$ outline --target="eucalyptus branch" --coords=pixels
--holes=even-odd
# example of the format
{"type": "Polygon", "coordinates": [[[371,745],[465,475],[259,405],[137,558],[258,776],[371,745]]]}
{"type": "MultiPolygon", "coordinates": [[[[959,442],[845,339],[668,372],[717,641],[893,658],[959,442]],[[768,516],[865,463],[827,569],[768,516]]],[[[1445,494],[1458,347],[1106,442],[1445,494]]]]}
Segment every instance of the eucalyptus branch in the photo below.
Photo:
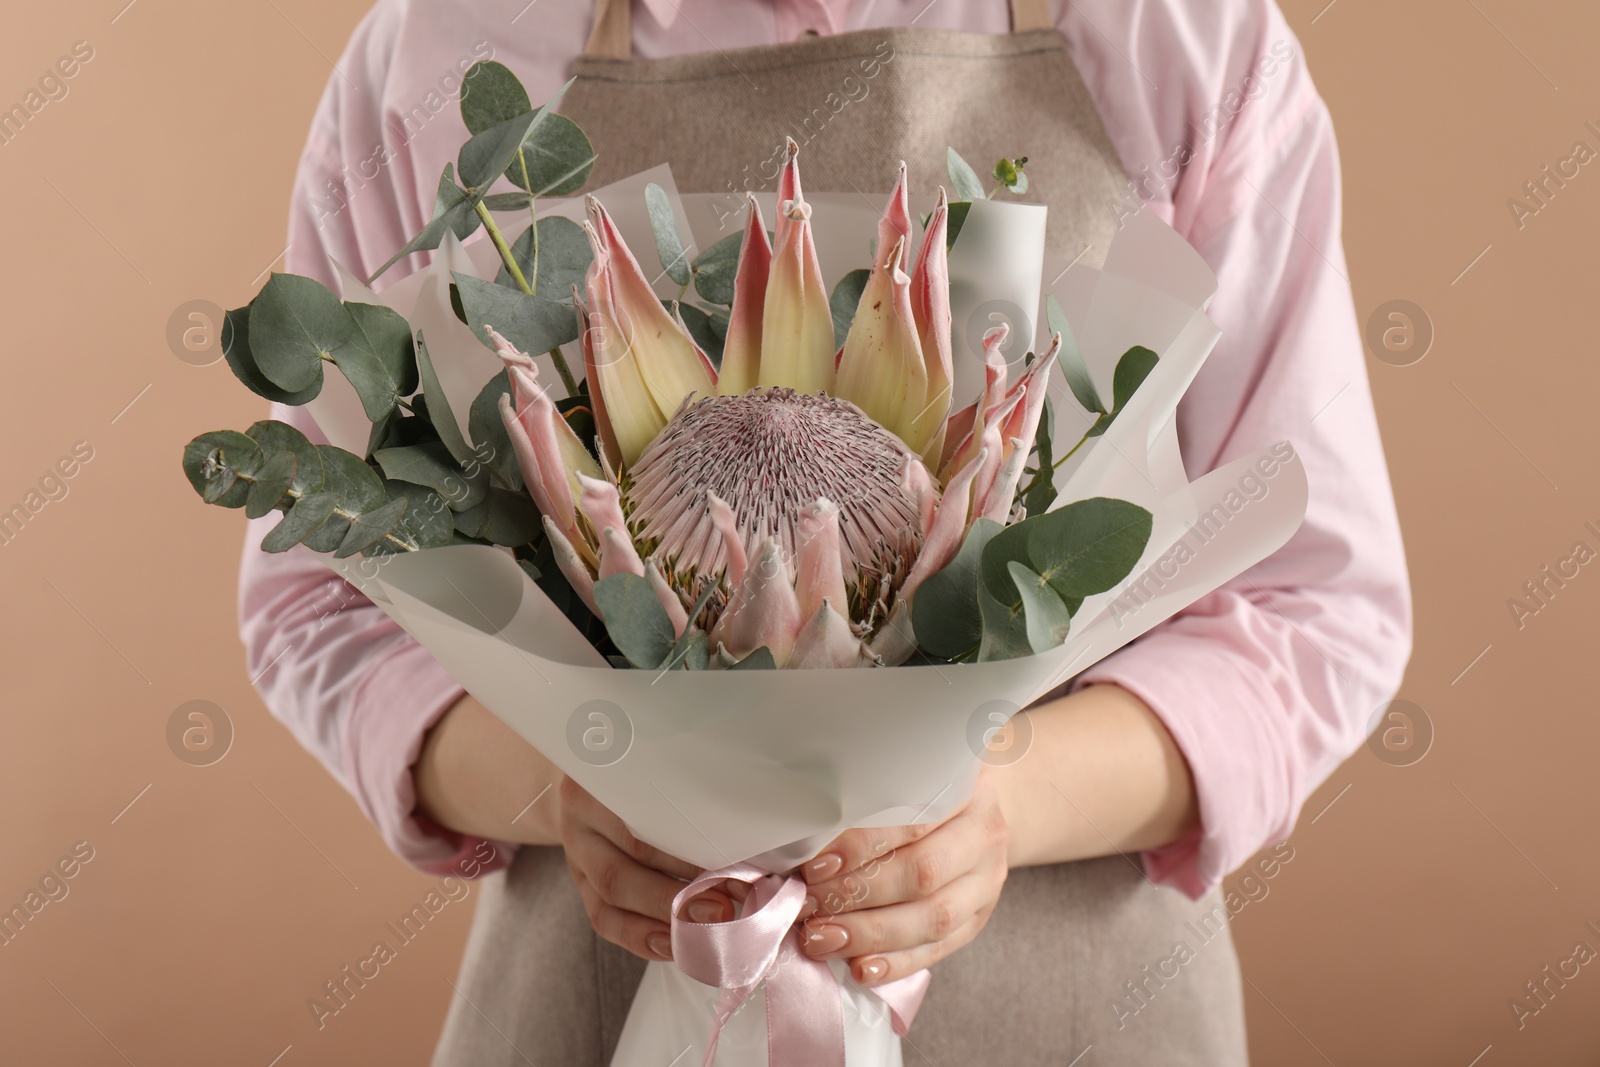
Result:
{"type": "MultiPolygon", "coordinates": [[[[480,199],[475,208],[512,279],[521,292],[530,296],[535,295],[534,290],[527,280],[502,232],[492,218],[492,213],[480,199]]],[[[559,347],[554,345],[549,353],[558,373],[567,389],[569,396],[578,396],[578,390],[576,382],[559,347]]],[[[535,278],[537,259],[537,226],[532,228],[533,238],[535,278]]]]}
{"type": "MultiPolygon", "coordinates": [[[[420,550],[420,546],[409,540],[397,537],[392,531],[383,535],[379,540],[389,542],[400,550],[409,552],[420,550]]],[[[361,517],[361,512],[352,512],[336,505],[329,516],[342,518],[352,523],[361,517]]],[[[291,486],[284,495],[298,503],[306,495],[304,491],[291,486]]],[[[245,482],[253,486],[257,480],[254,476],[241,471],[234,470],[236,480],[245,482]]]]}
{"type": "Polygon", "coordinates": [[[486,205],[480,199],[475,205],[475,209],[489,234],[508,272],[520,291],[528,295],[533,295],[533,290],[526,279],[512,251],[486,205]]]}

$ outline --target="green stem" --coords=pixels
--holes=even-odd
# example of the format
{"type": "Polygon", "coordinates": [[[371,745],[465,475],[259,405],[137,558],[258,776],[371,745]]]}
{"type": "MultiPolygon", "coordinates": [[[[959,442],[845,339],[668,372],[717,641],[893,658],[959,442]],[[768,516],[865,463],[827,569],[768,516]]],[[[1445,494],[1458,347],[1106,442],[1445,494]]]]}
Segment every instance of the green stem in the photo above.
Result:
{"type": "Polygon", "coordinates": [[[559,346],[555,346],[550,349],[549,353],[556,368],[568,392],[569,397],[579,396],[579,388],[569,369],[559,346]]]}
{"type": "MultiPolygon", "coordinates": [[[[1072,448],[1072,449],[1053,463],[1050,468],[1049,472],[1053,479],[1054,473],[1086,443],[1090,436],[1087,431],[1072,448]]],[[[1021,487],[1016,494],[1017,499],[1024,499],[1037,483],[1040,477],[1044,476],[1045,472],[1041,470],[1035,473],[1026,486],[1021,487]]]]}
{"type": "Polygon", "coordinates": [[[475,205],[475,209],[491,238],[508,272],[520,291],[528,295],[533,295],[533,291],[522,272],[521,268],[498,226],[493,220],[491,213],[481,199],[475,205]]]}
{"type": "MultiPolygon", "coordinates": [[[[511,277],[520,291],[529,296],[535,295],[504,236],[484,203],[480,200],[476,203],[475,208],[511,277]]],[[[551,358],[570,396],[578,395],[576,382],[559,347],[555,346],[550,351],[551,358]]],[[[534,253],[537,257],[537,232],[534,228],[534,253]]]]}

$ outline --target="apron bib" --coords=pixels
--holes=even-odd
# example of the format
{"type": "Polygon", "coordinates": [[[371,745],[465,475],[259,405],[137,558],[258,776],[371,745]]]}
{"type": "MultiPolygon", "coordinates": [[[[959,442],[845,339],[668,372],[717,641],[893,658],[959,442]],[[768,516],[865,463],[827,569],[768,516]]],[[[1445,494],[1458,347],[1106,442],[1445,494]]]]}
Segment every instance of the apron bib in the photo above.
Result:
{"type": "MultiPolygon", "coordinates": [[[[1048,205],[1046,248],[1057,255],[1101,264],[1115,230],[1128,179],[1044,0],[1011,0],[1012,34],[998,35],[915,28],[875,28],[781,44],[641,61],[632,60],[629,0],[597,0],[595,25],[560,110],[583,126],[600,153],[589,184],[597,188],[666,161],[684,193],[727,193],[729,225],[742,226],[743,190],[773,188],[785,135],[801,143],[806,190],[882,195],[903,158],[913,207],[930,204],[945,177],[945,146],[955,146],[981,173],[998,158],[1028,155],[1029,201],[1048,205]]],[[[904,1062],[946,1065],[1002,1062],[1019,1067],[1060,1067],[1094,1046],[1086,1066],[1239,1067],[1247,1062],[1240,973],[1219,892],[1196,902],[1149,882],[1132,858],[1112,858],[1012,870],[991,921],[974,943],[935,966],[930,989],[904,1046],[904,1062]]],[[[434,1061],[435,1067],[509,1067],[529,1063],[608,1067],[645,963],[593,934],[559,848],[524,847],[508,871],[484,879],[457,987],[434,1061]]]]}

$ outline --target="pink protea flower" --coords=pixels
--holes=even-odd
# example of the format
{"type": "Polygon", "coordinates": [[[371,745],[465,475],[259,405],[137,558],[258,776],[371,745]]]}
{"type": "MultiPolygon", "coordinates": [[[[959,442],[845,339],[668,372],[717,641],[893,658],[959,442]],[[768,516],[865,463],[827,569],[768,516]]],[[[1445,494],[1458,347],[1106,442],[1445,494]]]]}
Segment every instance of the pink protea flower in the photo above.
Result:
{"type": "Polygon", "coordinates": [[[775,247],[752,197],[720,376],[676,316],[664,308],[602,205],[590,198],[586,228],[595,254],[578,307],[600,462],[586,450],[545,394],[532,359],[491,331],[513,386],[500,408],[560,568],[595,611],[594,582],[623,571],[647,578],[680,636],[691,625],[707,631],[717,664],[728,665],[765,646],[780,666],[829,668],[901,663],[916,649],[907,612],[918,585],[949,562],[977,517],[1006,522],[1043,405],[1055,347],[1008,386],[1000,349],[1003,327],[985,338],[986,384],[982,397],[952,417],[950,319],[943,193],[914,258],[904,166],[880,225],[875,263],[847,337],[835,339],[792,140],[780,182],[775,247]],[[687,614],[711,590],[700,618],[687,614]]]}

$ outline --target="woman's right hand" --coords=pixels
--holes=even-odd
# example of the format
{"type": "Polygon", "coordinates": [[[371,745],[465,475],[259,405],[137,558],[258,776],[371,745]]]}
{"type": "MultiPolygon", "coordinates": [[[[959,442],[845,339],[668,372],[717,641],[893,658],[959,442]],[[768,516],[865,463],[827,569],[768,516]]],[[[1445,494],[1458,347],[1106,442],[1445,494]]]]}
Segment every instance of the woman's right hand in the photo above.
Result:
{"type": "MultiPolygon", "coordinates": [[[[699,868],[641,842],[628,831],[622,820],[571,779],[563,777],[559,789],[559,833],[571,874],[582,897],[589,920],[598,936],[650,962],[671,960],[670,922],[672,902],[687,882],[703,873],[699,868]]],[[[696,922],[722,922],[734,917],[733,903],[726,893],[716,890],[696,896],[685,908],[685,917],[696,922]]]]}

